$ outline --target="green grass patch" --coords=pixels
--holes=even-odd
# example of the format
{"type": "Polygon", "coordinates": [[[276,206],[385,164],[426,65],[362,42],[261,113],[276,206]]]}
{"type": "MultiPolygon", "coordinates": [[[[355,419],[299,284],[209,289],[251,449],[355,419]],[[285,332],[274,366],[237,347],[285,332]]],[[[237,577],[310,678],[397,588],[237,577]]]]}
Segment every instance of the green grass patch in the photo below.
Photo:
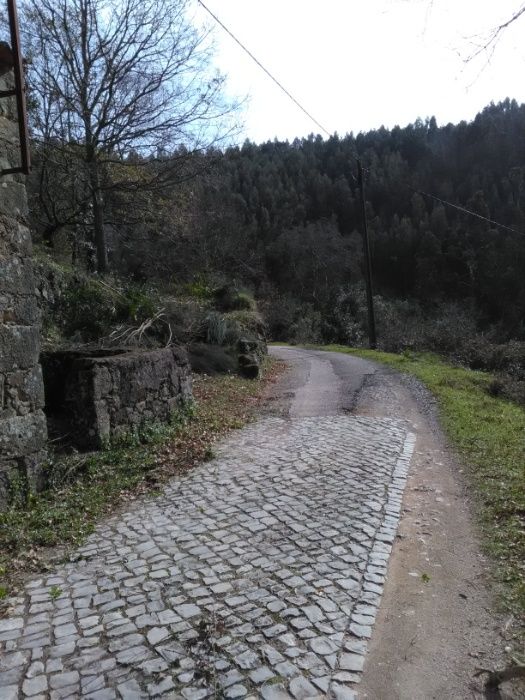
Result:
{"type": "Polygon", "coordinates": [[[229,375],[213,377],[199,376],[194,381],[194,403],[190,409],[179,412],[170,425],[153,425],[144,430],[125,437],[101,452],[56,457],[49,465],[49,489],[31,497],[27,503],[18,498],[11,509],[0,514],[0,600],[14,592],[22,574],[48,569],[50,548],[65,545],[69,547],[80,544],[93,529],[100,518],[122,505],[126,507],[136,498],[144,494],[155,495],[166,480],[204,460],[213,458],[212,443],[231,429],[242,427],[252,417],[266,383],[272,380],[279,368],[279,363],[274,362],[268,365],[263,381],[252,381],[229,375]]]}
{"type": "Polygon", "coordinates": [[[495,574],[504,585],[503,594],[505,606],[520,617],[525,611],[525,410],[513,402],[488,394],[489,387],[494,378],[491,374],[455,366],[432,354],[411,352],[399,355],[377,351],[349,348],[332,344],[321,349],[353,354],[382,363],[402,372],[414,375],[430,390],[437,400],[443,428],[465,465],[470,484],[476,496],[477,509],[482,526],[486,551],[496,560],[495,574]]]}

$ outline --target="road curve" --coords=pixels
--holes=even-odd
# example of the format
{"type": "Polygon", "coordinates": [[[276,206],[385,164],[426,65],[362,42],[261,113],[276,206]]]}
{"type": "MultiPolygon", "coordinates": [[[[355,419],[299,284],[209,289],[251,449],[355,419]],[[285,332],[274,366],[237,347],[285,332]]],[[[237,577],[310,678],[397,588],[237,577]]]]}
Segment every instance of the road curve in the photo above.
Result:
{"type": "Polygon", "coordinates": [[[369,365],[358,361],[284,349],[291,367],[281,389],[290,399],[287,416],[267,416],[228,437],[216,450],[215,458],[172,480],[157,499],[145,500],[101,524],[67,564],[29,583],[12,606],[12,617],[0,621],[0,681],[6,685],[5,698],[48,694],[53,698],[85,697],[94,700],[159,697],[193,700],[208,698],[283,700],[318,699],[355,700],[379,604],[400,513],[401,500],[414,440],[406,425],[395,418],[349,414],[350,405],[361,390],[369,365]]]}
{"type": "Polygon", "coordinates": [[[353,410],[359,395],[367,379],[378,371],[377,365],[357,357],[334,352],[324,352],[281,346],[270,347],[270,354],[284,361],[291,368],[288,376],[278,388],[283,394],[288,392],[290,401],[288,412],[289,418],[295,418],[341,414],[353,410]]]}
{"type": "Polygon", "coordinates": [[[270,350],[289,367],[268,393],[264,416],[217,445],[214,458],[171,480],[157,498],[144,498],[102,523],[67,562],[33,580],[10,603],[9,616],[0,619],[0,700],[19,698],[109,700],[163,697],[178,700],[226,699],[301,700],[308,698],[390,700],[473,699],[471,682],[475,666],[494,665],[495,621],[486,611],[491,605],[482,581],[485,568],[468,515],[465,496],[435,422],[432,401],[420,386],[372,363],[347,355],[281,347],[270,350]]]}
{"type": "MultiPolygon", "coordinates": [[[[504,630],[506,621],[492,612],[495,607],[490,590],[490,564],[482,554],[470,506],[469,486],[463,479],[463,469],[449,449],[440,428],[436,406],[432,396],[415,379],[400,375],[387,367],[346,354],[275,345],[269,352],[287,364],[288,370],[280,382],[270,390],[268,405],[270,412],[290,419],[304,415],[335,415],[343,413],[381,418],[396,418],[417,436],[403,501],[402,516],[390,561],[382,602],[369,646],[358,697],[373,700],[481,699],[487,697],[476,673],[479,668],[502,668],[506,665],[504,630]]],[[[501,697],[511,700],[525,697],[523,688],[507,688],[501,697]]]]}

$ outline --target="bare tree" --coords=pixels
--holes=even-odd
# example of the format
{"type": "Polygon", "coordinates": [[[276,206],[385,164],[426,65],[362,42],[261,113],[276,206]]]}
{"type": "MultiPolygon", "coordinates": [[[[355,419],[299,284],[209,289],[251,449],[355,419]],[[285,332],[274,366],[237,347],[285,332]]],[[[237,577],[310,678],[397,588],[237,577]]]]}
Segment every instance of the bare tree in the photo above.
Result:
{"type": "Polygon", "coordinates": [[[488,53],[489,62],[502,36],[510,26],[514,24],[521,16],[525,14],[525,4],[522,4],[507,20],[489,30],[485,36],[478,40],[476,48],[467,58],[466,63],[471,61],[481,54],[488,53]]]}
{"type": "Polygon", "coordinates": [[[68,157],[77,157],[86,188],[84,198],[76,196],[78,205],[91,213],[98,272],[106,272],[108,265],[105,220],[104,189],[146,188],[174,182],[189,154],[216,143],[228,133],[228,118],[234,108],[222,98],[223,76],[210,71],[211,45],[207,33],[192,26],[188,16],[189,0],[28,0],[24,6],[25,42],[31,53],[29,81],[35,103],[33,132],[36,140],[42,143],[42,154],[49,156],[57,148],[67,149],[68,157]]]}

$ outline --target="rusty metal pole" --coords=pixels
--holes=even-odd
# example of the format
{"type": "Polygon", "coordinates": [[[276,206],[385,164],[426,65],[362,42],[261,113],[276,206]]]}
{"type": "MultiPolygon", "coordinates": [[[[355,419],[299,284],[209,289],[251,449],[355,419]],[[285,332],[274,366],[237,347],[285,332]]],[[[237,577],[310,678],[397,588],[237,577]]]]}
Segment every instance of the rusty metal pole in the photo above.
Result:
{"type": "Polygon", "coordinates": [[[16,0],[7,0],[7,4],[11,42],[11,50],[13,58],[13,65],[15,84],[14,90],[0,91],[0,97],[9,97],[13,96],[16,98],[21,157],[21,166],[0,171],[1,175],[21,172],[28,175],[31,167],[29,146],[24,74],[20,44],[20,38],[16,0]]]}
{"type": "Polygon", "coordinates": [[[362,220],[363,249],[364,255],[366,290],[367,298],[369,347],[374,350],[377,345],[376,338],[375,315],[374,310],[373,291],[371,261],[366,209],[366,204],[363,171],[361,161],[357,160],[358,174],[358,185],[360,192],[360,197],[362,220]]]}

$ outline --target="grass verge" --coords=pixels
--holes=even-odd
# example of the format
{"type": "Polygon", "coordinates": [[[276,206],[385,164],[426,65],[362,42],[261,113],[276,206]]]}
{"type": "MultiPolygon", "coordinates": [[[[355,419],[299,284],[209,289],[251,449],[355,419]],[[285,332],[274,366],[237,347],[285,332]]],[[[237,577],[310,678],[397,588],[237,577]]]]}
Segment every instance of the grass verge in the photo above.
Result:
{"type": "Polygon", "coordinates": [[[115,445],[101,452],[71,455],[54,459],[49,468],[50,487],[42,493],[31,497],[28,503],[14,504],[8,512],[0,513],[0,603],[15,591],[18,583],[26,574],[49,569],[65,556],[67,548],[79,544],[95,527],[97,520],[121,506],[129,506],[130,502],[145,494],[154,494],[166,480],[213,456],[212,443],[230,430],[241,427],[253,417],[265,387],[281,370],[282,364],[269,360],[263,380],[253,381],[227,375],[212,377],[198,376],[194,381],[194,403],[190,410],[180,411],[170,425],[155,425],[123,444],[115,445]]]}
{"type": "Polygon", "coordinates": [[[525,409],[509,401],[489,394],[493,375],[452,365],[435,355],[424,353],[396,354],[331,345],[319,349],[349,353],[385,364],[397,370],[415,375],[437,398],[443,428],[465,465],[470,484],[474,491],[486,550],[496,562],[495,575],[503,585],[502,594],[505,607],[524,622],[525,611],[525,409]]]}

